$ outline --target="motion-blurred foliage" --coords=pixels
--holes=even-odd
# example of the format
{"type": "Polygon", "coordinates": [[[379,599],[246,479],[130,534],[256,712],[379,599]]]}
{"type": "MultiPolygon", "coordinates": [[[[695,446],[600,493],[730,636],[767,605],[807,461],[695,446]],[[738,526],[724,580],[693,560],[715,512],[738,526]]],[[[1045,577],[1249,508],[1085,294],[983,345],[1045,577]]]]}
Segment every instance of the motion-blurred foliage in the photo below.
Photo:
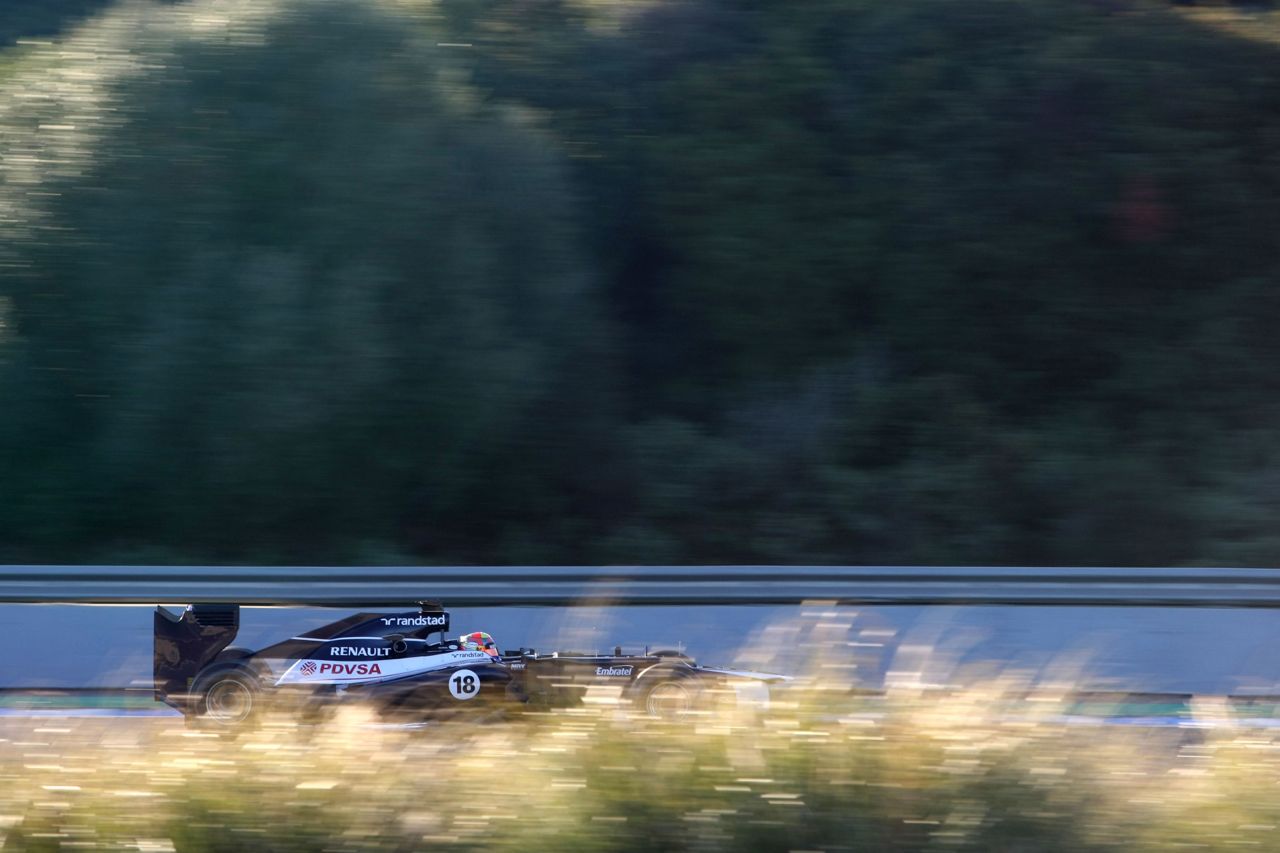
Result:
{"type": "Polygon", "coordinates": [[[1276,733],[1223,719],[1187,720],[1206,728],[1169,729],[1063,724],[1051,696],[1029,703],[999,682],[965,692],[923,697],[906,692],[876,701],[843,692],[830,680],[782,691],[774,708],[754,715],[726,709],[674,722],[640,719],[608,704],[507,721],[460,720],[415,732],[376,726],[352,707],[325,723],[301,727],[270,717],[261,729],[236,736],[186,730],[179,723],[150,720],[7,720],[0,749],[0,837],[6,851],[68,850],[285,851],[640,851],[953,850],[980,851],[1159,851],[1188,846],[1210,851],[1274,847],[1280,810],[1274,791],[1280,776],[1276,733]]]}
{"type": "Polygon", "coordinates": [[[8,560],[619,562],[1257,563],[1280,562],[1272,521],[1280,490],[1280,347],[1271,327],[1280,315],[1280,49],[1264,36],[1274,12],[1252,10],[1247,39],[1228,8],[1208,17],[1147,0],[1020,0],[584,2],[573,0],[334,0],[191,3],[114,6],[47,47],[18,44],[0,56],[0,225],[5,229],[0,284],[0,558],[8,560]]]}

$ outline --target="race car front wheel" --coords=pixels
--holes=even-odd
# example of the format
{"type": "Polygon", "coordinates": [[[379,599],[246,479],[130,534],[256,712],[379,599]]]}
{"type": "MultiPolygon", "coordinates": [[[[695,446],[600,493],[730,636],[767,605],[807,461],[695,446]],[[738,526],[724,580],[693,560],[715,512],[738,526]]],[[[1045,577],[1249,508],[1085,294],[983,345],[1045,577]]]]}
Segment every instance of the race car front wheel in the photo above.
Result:
{"type": "Polygon", "coordinates": [[[194,691],[198,696],[198,721],[221,728],[233,728],[250,723],[258,710],[260,691],[257,680],[252,674],[237,668],[221,670],[200,678],[194,686],[194,691]]]}

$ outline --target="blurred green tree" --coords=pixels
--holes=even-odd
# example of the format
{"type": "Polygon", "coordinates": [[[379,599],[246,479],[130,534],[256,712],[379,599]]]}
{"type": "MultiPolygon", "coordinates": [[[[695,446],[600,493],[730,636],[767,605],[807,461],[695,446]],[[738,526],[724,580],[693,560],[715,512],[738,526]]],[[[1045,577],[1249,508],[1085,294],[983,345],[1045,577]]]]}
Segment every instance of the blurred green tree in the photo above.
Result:
{"type": "Polygon", "coordinates": [[[363,3],[280,3],[203,9],[195,3],[163,13],[122,10],[79,36],[84,57],[46,56],[47,97],[8,102],[3,122],[9,148],[29,150],[38,164],[5,182],[8,202],[23,211],[11,231],[7,288],[18,342],[5,376],[6,442],[24,453],[6,456],[4,538],[74,555],[77,544],[142,543],[212,556],[330,559],[360,540],[399,542],[427,551],[456,544],[441,520],[484,511],[470,504],[498,486],[474,479],[524,432],[528,415],[548,394],[591,372],[592,314],[566,181],[553,146],[526,115],[478,104],[430,44],[403,20],[363,3]],[[98,78],[66,94],[65,83],[89,74],[98,78]],[[105,72],[104,52],[120,66],[105,72]]]}
{"type": "Polygon", "coordinates": [[[1232,447],[1249,432],[1280,422],[1275,404],[1280,351],[1266,334],[1280,250],[1270,236],[1280,224],[1280,182],[1273,154],[1277,115],[1275,49],[1190,23],[1161,3],[1093,4],[1012,0],[873,2],[718,0],[700,5],[495,1],[444,6],[461,41],[475,42],[473,73],[492,96],[536,104],[581,154],[575,172],[592,199],[592,227],[610,308],[621,321],[635,429],[628,434],[634,512],[606,547],[637,548],[645,538],[663,553],[707,560],[782,559],[1038,562],[1179,562],[1213,548],[1206,505],[1222,507],[1248,477],[1232,447]],[[794,426],[763,447],[740,426],[762,407],[785,409],[794,426]],[[816,377],[842,387],[820,411],[802,405],[816,377]],[[775,549],[761,530],[767,513],[782,514],[793,534],[775,549]],[[739,481],[699,478],[715,458],[734,458],[739,481]],[[820,436],[798,461],[788,444],[796,431],[820,436]],[[752,487],[761,466],[784,473],[752,487]]]}
{"type": "Polygon", "coordinates": [[[0,395],[0,539],[15,555],[100,554],[131,545],[161,546],[169,558],[378,560],[1105,563],[1280,562],[1271,525],[1280,385],[1276,276],[1280,273],[1280,68],[1274,47],[1190,21],[1163,2],[1076,3],[1071,0],[829,0],[594,3],[587,0],[360,0],[212,4],[197,0],[174,7],[122,7],[86,26],[69,50],[8,52],[0,121],[5,157],[0,194],[0,395]]]}

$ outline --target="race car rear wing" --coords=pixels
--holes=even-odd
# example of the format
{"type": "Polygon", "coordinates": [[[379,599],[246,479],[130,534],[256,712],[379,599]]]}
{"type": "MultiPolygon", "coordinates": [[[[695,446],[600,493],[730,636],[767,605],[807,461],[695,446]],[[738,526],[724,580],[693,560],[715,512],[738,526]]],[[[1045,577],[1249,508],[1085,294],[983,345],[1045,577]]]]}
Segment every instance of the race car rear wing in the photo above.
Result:
{"type": "Polygon", "coordinates": [[[239,605],[199,604],[188,606],[180,616],[158,606],[153,616],[154,634],[153,668],[155,696],[158,701],[181,701],[189,691],[196,674],[234,641],[239,629],[239,605]]]}

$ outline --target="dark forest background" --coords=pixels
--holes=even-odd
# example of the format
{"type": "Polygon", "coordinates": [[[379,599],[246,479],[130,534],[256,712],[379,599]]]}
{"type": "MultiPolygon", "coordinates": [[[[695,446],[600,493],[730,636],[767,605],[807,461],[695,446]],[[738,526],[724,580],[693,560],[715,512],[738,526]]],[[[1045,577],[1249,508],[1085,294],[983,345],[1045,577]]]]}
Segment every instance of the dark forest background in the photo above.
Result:
{"type": "Polygon", "coordinates": [[[1264,7],[1195,7],[1127,0],[636,0],[275,0],[163,3],[30,0],[0,11],[0,537],[0,562],[1280,564],[1280,16],[1264,7]]]}

